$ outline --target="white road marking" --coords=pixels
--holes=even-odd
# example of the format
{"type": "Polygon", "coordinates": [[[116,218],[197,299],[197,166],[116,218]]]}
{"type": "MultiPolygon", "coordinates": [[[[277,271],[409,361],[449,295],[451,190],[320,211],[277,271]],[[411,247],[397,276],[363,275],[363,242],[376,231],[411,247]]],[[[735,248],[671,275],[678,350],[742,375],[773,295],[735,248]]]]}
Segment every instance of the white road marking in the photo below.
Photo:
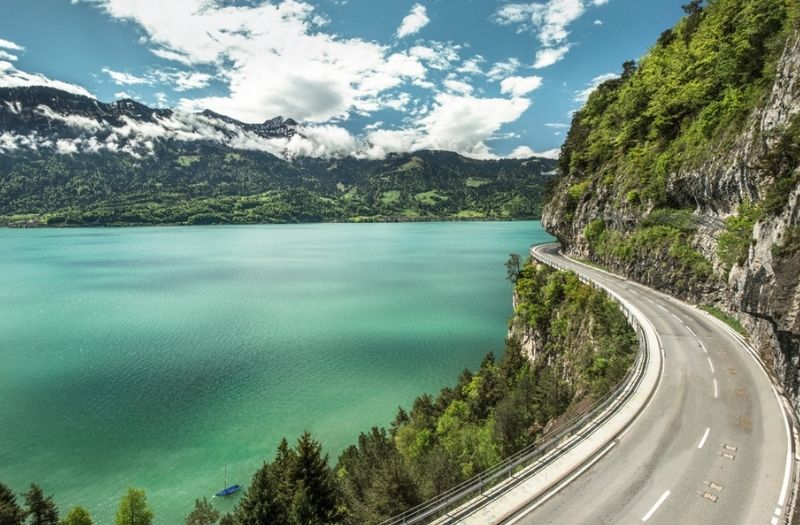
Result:
{"type": "Polygon", "coordinates": [[[714,367],[712,362],[710,358],[711,357],[707,357],[708,361],[712,374],[715,373],[714,367]]]}
{"type": "Polygon", "coordinates": [[[778,525],[779,521],[778,518],[773,516],[770,523],[772,524],[770,525],[778,525]]]}
{"type": "Polygon", "coordinates": [[[667,308],[662,305],[658,303],[654,303],[657,304],[655,305],[666,311],[669,311],[668,308],[667,308]]]}
{"type": "Polygon", "coordinates": [[[780,516],[781,512],[781,509],[778,507],[776,507],[774,511],[775,516],[780,516]]]}
{"type": "Polygon", "coordinates": [[[710,428],[706,428],[706,429],[697,447],[698,449],[702,449],[708,437],[710,432],[710,428]]]}
{"type": "Polygon", "coordinates": [[[641,521],[644,522],[648,521],[652,516],[669,496],[671,491],[667,490],[659,499],[647,513],[642,517],[641,521]]]}
{"type": "Polygon", "coordinates": [[[679,317],[673,313],[670,315],[678,321],[682,323],[683,323],[683,320],[679,317]]]}
{"type": "Polygon", "coordinates": [[[713,379],[714,389],[714,397],[717,398],[718,398],[718,386],[716,378],[713,379]]]}
{"type": "Polygon", "coordinates": [[[698,339],[698,342],[700,346],[704,353],[708,353],[706,348],[704,344],[700,341],[698,339]]]}
{"type": "Polygon", "coordinates": [[[685,325],[688,330],[692,335],[696,337],[697,335],[691,327],[687,324],[685,325]]]}

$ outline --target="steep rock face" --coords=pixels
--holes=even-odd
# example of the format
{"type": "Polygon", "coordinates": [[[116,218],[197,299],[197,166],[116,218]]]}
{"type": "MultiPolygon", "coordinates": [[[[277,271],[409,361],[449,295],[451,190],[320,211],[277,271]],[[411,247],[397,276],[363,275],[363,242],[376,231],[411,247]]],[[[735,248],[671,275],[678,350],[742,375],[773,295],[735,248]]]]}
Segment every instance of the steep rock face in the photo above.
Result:
{"type": "Polygon", "coordinates": [[[636,242],[628,241],[624,249],[609,249],[594,241],[600,234],[617,239],[634,239],[646,224],[656,222],[660,216],[652,204],[636,205],[620,197],[619,179],[606,185],[596,182],[609,175],[603,165],[592,172],[590,189],[571,201],[569,191],[588,179],[566,172],[543,214],[543,225],[556,235],[571,255],[596,261],[641,282],[699,303],[712,303],[736,317],[748,331],[752,343],[781,380],[797,409],[800,405],[800,186],[800,166],[796,155],[800,125],[800,32],[796,29],[788,33],[768,94],[749,114],[741,131],[732,139],[707,154],[702,162],[669,172],[664,181],[666,207],[688,212],[669,216],[673,226],[679,217],[689,223],[685,233],[675,233],[675,240],[660,244],[666,248],[635,251],[636,242]],[[746,254],[733,261],[725,257],[724,243],[743,208],[752,204],[761,210],[744,238],[746,254]],[[693,250],[702,255],[710,269],[702,268],[695,277],[687,276],[687,268],[676,266],[675,250],[693,250]],[[633,256],[625,250],[634,249],[633,256]]]}

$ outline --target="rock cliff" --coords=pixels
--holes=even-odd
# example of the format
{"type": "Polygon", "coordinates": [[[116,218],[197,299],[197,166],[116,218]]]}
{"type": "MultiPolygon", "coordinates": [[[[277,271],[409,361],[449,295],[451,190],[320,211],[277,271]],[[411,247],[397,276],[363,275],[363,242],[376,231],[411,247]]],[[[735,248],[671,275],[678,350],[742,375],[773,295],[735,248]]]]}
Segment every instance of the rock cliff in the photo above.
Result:
{"type": "Polygon", "coordinates": [[[800,125],[800,37],[796,3],[719,0],[688,14],[674,29],[667,31],[635,71],[629,68],[620,78],[598,89],[575,118],[561,156],[560,180],[544,213],[544,227],[557,236],[571,255],[600,263],[637,280],[695,302],[714,305],[738,319],[748,332],[751,341],[785,386],[796,407],[800,407],[800,125]],[[666,106],[654,109],[662,92],[648,86],[648,75],[659,77],[666,86],[676,80],[666,106]],[[597,127],[613,122],[620,128],[607,143],[597,127]],[[728,80],[715,76],[723,66],[738,71],[728,80]],[[665,60],[684,52],[684,64],[665,60]],[[736,46],[751,51],[746,60],[736,46]],[[679,102],[684,91],[688,92],[686,105],[679,102]],[[718,43],[707,40],[716,31],[718,43]],[[593,153],[603,146],[608,153],[593,153]],[[720,27],[731,28],[720,36],[720,27]]]}

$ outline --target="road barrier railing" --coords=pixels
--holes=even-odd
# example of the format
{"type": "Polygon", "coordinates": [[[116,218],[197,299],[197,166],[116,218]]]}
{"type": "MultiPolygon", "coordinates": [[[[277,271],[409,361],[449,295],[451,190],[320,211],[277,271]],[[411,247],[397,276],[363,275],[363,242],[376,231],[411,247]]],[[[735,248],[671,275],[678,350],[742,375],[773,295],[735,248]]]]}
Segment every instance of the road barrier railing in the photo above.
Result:
{"type": "MultiPolygon", "coordinates": [[[[622,299],[610,290],[578,274],[582,282],[604,292],[618,304],[637,334],[639,346],[633,365],[622,379],[607,393],[587,409],[556,428],[549,430],[527,446],[497,464],[431,499],[383,522],[382,525],[406,525],[426,523],[447,524],[457,522],[510,490],[522,481],[536,475],[598,429],[620,409],[637,389],[642,380],[650,359],[650,350],[647,338],[639,321],[622,299]]],[[[571,271],[550,257],[537,251],[532,247],[530,253],[538,262],[563,271],[571,271]]]]}

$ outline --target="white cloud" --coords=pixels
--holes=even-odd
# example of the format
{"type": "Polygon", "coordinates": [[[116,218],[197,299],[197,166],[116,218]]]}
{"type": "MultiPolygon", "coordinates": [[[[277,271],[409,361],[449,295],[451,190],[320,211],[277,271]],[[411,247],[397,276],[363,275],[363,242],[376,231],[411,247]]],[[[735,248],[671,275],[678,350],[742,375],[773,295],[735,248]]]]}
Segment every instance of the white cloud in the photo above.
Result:
{"type": "Polygon", "coordinates": [[[51,87],[76,94],[94,98],[92,94],[84,88],[74,84],[52,79],[37,73],[30,73],[22,71],[14,67],[10,62],[6,61],[0,60],[0,87],[13,87],[44,86],[51,87]]]}
{"type": "Polygon", "coordinates": [[[594,77],[591,81],[587,83],[587,87],[581,90],[576,91],[574,95],[573,100],[582,104],[586,102],[593,91],[601,84],[605,82],[619,77],[619,75],[615,73],[607,73],[594,77]]]}
{"type": "Polygon", "coordinates": [[[522,145],[514,149],[508,157],[514,159],[525,159],[533,157],[539,157],[551,159],[557,159],[560,154],[560,149],[556,148],[557,149],[546,150],[541,152],[537,152],[528,146],[522,145]]]}
{"type": "Polygon", "coordinates": [[[505,94],[509,94],[514,97],[522,97],[539,88],[542,83],[542,77],[536,76],[525,77],[513,76],[502,80],[501,83],[501,93],[505,94]]]}
{"type": "Polygon", "coordinates": [[[498,9],[493,16],[493,20],[501,25],[516,26],[518,32],[530,31],[535,33],[542,47],[537,53],[534,67],[539,68],[545,67],[553,64],[564,57],[570,48],[568,40],[570,24],[582,16],[590,6],[600,6],[606,4],[610,0],[548,0],[544,2],[516,3],[505,4],[498,9]]]}
{"type": "Polygon", "coordinates": [[[547,127],[557,129],[565,129],[569,127],[569,125],[564,123],[548,123],[550,122],[543,124],[547,127]]]}
{"type": "Polygon", "coordinates": [[[512,57],[507,60],[494,63],[487,73],[487,76],[492,80],[499,80],[513,74],[520,68],[521,64],[519,60],[512,57]]]}
{"type": "Polygon", "coordinates": [[[150,80],[143,77],[139,77],[125,72],[116,71],[105,67],[101,70],[108,75],[117,85],[128,85],[151,84],[150,80]]]}
{"type": "Polygon", "coordinates": [[[0,60],[3,60],[11,62],[15,61],[19,58],[17,56],[7,52],[0,49],[0,60]]]}
{"type": "Polygon", "coordinates": [[[403,38],[409,35],[416,34],[431,21],[427,15],[426,7],[420,4],[415,4],[411,9],[410,13],[403,19],[396,33],[397,38],[403,38]]]}
{"type": "Polygon", "coordinates": [[[595,19],[597,20],[594,20],[593,24],[597,26],[601,26],[603,25],[603,21],[599,19],[595,19]]]}
{"type": "Polygon", "coordinates": [[[376,130],[367,134],[368,149],[363,154],[368,157],[379,158],[389,153],[427,149],[455,151],[467,156],[477,158],[495,158],[486,143],[504,124],[517,120],[531,104],[527,99],[519,98],[506,99],[502,98],[480,98],[469,95],[460,95],[443,93],[436,96],[435,103],[431,111],[417,120],[411,128],[395,130],[376,130]]]}
{"type": "Polygon", "coordinates": [[[480,66],[486,60],[480,55],[475,55],[474,57],[466,60],[456,69],[456,71],[463,74],[472,75],[480,75],[484,74],[480,66]]]}
{"type": "Polygon", "coordinates": [[[452,68],[453,63],[459,60],[459,52],[461,46],[453,44],[433,41],[424,46],[421,45],[412,47],[409,51],[410,55],[414,56],[427,63],[432,69],[441,70],[448,70],[452,68]]]}
{"type": "Polygon", "coordinates": [[[24,51],[24,47],[21,46],[13,42],[7,40],[1,39],[0,40],[0,48],[6,49],[14,51],[24,51]]]}
{"type": "Polygon", "coordinates": [[[179,2],[164,2],[160,0],[91,0],[115,19],[131,21],[141,26],[147,36],[147,44],[158,57],[187,65],[204,66],[213,77],[228,83],[228,93],[216,96],[183,99],[182,107],[207,108],[245,121],[259,122],[277,115],[283,115],[311,122],[325,122],[335,119],[346,119],[352,112],[361,113],[381,105],[386,90],[424,78],[424,68],[419,57],[403,52],[395,52],[388,46],[355,38],[344,38],[319,31],[319,19],[310,3],[299,0],[287,0],[233,5],[205,0],[183,0],[179,2]]]}
{"type": "Polygon", "coordinates": [[[533,67],[536,69],[540,69],[554,64],[564,58],[569,50],[569,45],[565,45],[557,48],[544,48],[537,51],[533,67]]]}
{"type": "Polygon", "coordinates": [[[459,80],[453,79],[447,79],[443,81],[443,84],[448,91],[461,94],[468,95],[472,93],[474,89],[471,85],[465,82],[459,80]]]}

